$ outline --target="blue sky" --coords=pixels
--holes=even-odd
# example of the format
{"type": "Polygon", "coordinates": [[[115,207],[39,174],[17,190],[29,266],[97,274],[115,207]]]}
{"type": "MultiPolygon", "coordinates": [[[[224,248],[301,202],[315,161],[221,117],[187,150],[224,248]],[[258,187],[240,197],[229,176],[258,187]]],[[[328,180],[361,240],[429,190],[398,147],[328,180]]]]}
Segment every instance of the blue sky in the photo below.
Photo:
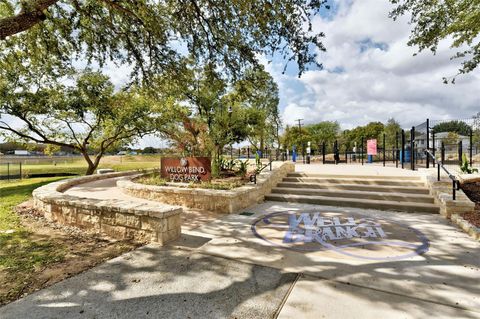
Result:
{"type": "Polygon", "coordinates": [[[290,66],[286,74],[282,74],[284,62],[276,58],[266,67],[280,86],[280,107],[284,124],[293,125],[296,118],[303,118],[307,124],[325,120],[337,120],[344,129],[374,121],[384,122],[392,117],[399,121],[404,128],[423,122],[426,118],[437,119],[447,119],[468,118],[480,111],[480,98],[477,92],[480,85],[480,75],[478,70],[468,75],[459,77],[456,85],[446,85],[442,83],[442,77],[456,75],[460,61],[449,59],[456,52],[449,48],[449,41],[441,42],[436,56],[429,51],[413,56],[416,50],[407,46],[411,26],[408,25],[408,16],[393,22],[387,15],[393,7],[387,0],[336,0],[331,13],[323,13],[314,20],[314,31],[323,31],[326,35],[324,42],[328,52],[319,54],[318,61],[324,65],[324,70],[314,70],[307,72],[299,79],[295,68],[290,66]]]}

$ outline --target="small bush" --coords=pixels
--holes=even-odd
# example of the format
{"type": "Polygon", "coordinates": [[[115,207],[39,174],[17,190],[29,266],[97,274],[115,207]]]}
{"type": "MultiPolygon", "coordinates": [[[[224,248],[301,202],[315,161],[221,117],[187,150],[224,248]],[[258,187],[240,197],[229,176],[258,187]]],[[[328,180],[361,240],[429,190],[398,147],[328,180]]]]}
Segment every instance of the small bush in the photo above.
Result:
{"type": "Polygon", "coordinates": [[[245,177],[247,175],[248,165],[249,167],[249,162],[248,160],[246,161],[237,160],[238,170],[237,172],[239,176],[245,177]]]}
{"type": "Polygon", "coordinates": [[[158,173],[154,173],[149,175],[143,176],[137,179],[136,181],[143,184],[149,185],[162,186],[166,186],[167,184],[167,180],[166,180],[159,175],[158,173]]]}
{"type": "Polygon", "coordinates": [[[243,186],[245,184],[245,180],[235,180],[235,181],[213,182],[193,183],[189,184],[190,189],[191,188],[212,189],[219,190],[230,190],[239,187],[243,186]]]}
{"type": "Polygon", "coordinates": [[[469,174],[478,173],[478,169],[470,167],[469,166],[469,162],[467,157],[466,154],[463,154],[462,157],[462,162],[460,166],[462,173],[469,174]]]}

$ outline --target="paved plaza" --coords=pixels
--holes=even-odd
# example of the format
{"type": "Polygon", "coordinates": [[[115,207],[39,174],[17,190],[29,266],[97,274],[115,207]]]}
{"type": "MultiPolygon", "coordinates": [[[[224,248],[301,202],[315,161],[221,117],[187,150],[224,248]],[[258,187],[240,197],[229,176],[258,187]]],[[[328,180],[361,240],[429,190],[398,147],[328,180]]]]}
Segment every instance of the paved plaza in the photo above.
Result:
{"type": "MultiPolygon", "coordinates": [[[[198,218],[200,212],[185,212],[181,238],[164,248],[151,244],[109,261],[84,273],[37,292],[2,308],[0,318],[276,318],[480,318],[480,244],[438,214],[408,213],[367,209],[266,201],[230,215],[207,215],[203,220],[198,218]]],[[[415,175],[419,172],[374,166],[356,167],[342,166],[300,165],[296,167],[296,172],[308,172],[338,174],[340,170],[346,174],[371,175],[383,172],[387,175],[415,175]]],[[[121,197],[113,182],[100,181],[74,187],[68,192],[99,197],[109,193],[121,197]]]]}

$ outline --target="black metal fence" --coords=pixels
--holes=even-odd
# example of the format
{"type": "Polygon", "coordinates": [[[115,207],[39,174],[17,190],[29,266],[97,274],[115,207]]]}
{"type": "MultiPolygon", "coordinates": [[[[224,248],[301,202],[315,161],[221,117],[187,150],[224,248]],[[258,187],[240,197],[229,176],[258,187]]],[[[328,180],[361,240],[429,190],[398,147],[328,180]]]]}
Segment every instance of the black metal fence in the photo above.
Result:
{"type": "MultiPolygon", "coordinates": [[[[461,173],[460,167],[465,159],[469,167],[480,167],[480,117],[475,118],[454,120],[427,120],[413,128],[414,136],[414,148],[416,154],[425,154],[425,150],[430,150],[433,156],[443,163],[442,164],[454,173],[461,173]]],[[[431,159],[422,155],[423,161],[415,163],[417,167],[423,167],[428,168],[435,165],[431,159]]]]}
{"type": "Polygon", "coordinates": [[[22,162],[18,163],[0,163],[0,180],[5,180],[22,179],[24,175],[22,162]]]}

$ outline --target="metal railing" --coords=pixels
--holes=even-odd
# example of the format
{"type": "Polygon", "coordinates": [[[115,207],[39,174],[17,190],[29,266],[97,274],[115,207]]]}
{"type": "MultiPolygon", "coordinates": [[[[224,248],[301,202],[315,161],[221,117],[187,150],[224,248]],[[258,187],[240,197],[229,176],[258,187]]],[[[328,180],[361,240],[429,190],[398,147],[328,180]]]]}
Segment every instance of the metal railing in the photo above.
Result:
{"type": "Polygon", "coordinates": [[[437,180],[440,181],[441,179],[441,169],[445,170],[444,171],[452,181],[452,199],[456,201],[456,191],[460,189],[460,184],[458,180],[455,175],[454,175],[443,165],[442,161],[438,160],[432,153],[430,150],[425,150],[426,156],[432,158],[433,162],[437,164],[437,180]]]}
{"type": "Polygon", "coordinates": [[[272,165],[273,159],[270,159],[268,163],[259,169],[256,169],[254,173],[255,174],[250,175],[250,182],[253,182],[255,185],[257,182],[257,175],[261,173],[266,167],[269,167],[269,170],[272,171],[272,165]]]}

